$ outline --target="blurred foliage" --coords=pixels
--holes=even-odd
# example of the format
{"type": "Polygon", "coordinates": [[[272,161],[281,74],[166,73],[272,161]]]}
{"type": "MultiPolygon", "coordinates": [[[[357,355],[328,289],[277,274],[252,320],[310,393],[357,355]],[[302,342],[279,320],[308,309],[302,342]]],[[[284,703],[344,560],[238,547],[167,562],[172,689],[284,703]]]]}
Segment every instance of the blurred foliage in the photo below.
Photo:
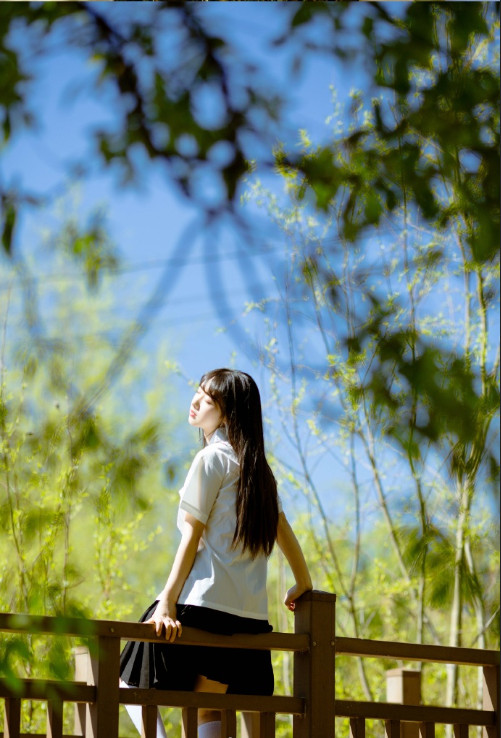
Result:
{"type": "MultiPolygon", "coordinates": [[[[438,231],[457,230],[469,274],[479,273],[485,265],[499,264],[499,106],[498,25],[492,4],[475,3],[464,7],[453,3],[409,4],[402,18],[390,15],[386,6],[373,2],[360,28],[366,39],[360,51],[349,51],[373,65],[373,77],[380,93],[360,116],[361,95],[354,96],[352,129],[329,144],[303,153],[288,153],[281,147],[276,153],[277,166],[285,175],[294,178],[297,200],[336,217],[341,240],[358,244],[405,206],[438,231]]],[[[405,436],[409,428],[409,415],[391,389],[395,370],[413,390],[407,398],[418,397],[426,407],[427,422],[414,424],[414,432],[436,441],[451,432],[457,435],[458,449],[472,442],[486,418],[491,419],[499,403],[497,376],[475,376],[468,353],[462,357],[422,335],[417,336],[394,325],[400,303],[383,301],[361,279],[358,285],[356,326],[344,338],[354,362],[368,344],[376,343],[376,354],[361,388],[376,408],[382,404],[394,413],[396,436],[405,436]]],[[[312,252],[304,263],[308,273],[317,273],[336,305],[345,297],[337,269],[323,270],[320,258],[312,252]]],[[[334,11],[331,17],[331,35],[321,48],[337,55],[344,54],[343,16],[334,11]]],[[[430,268],[448,257],[440,248],[426,253],[430,268]]],[[[311,8],[292,20],[290,33],[316,13],[311,8]]],[[[460,450],[454,457],[455,464],[467,464],[460,450]]],[[[489,303],[493,291],[484,289],[483,300],[489,303]]]]}
{"type": "Polygon", "coordinates": [[[82,264],[86,275],[89,287],[96,289],[102,271],[112,269],[118,265],[118,260],[114,246],[110,241],[108,229],[101,213],[95,212],[89,223],[82,227],[72,219],[65,224],[56,247],[62,252],[66,252],[75,257],[76,261],[82,264]]]}
{"type": "MultiPolygon", "coordinates": [[[[0,292],[0,310],[2,317],[0,356],[0,531],[0,612],[56,616],[62,633],[69,616],[81,619],[82,630],[80,638],[37,634],[36,622],[29,636],[18,634],[0,636],[0,673],[14,689],[21,687],[20,678],[65,679],[73,677],[71,648],[80,643],[91,645],[87,617],[136,620],[164,582],[169,559],[175,547],[175,510],[177,495],[172,486],[181,472],[176,456],[179,441],[172,438],[177,422],[177,408],[164,408],[164,386],[171,370],[165,368],[164,349],[159,345],[158,367],[137,352],[124,373],[121,383],[89,412],[81,412],[79,402],[107,370],[108,363],[115,350],[113,331],[107,331],[102,317],[116,298],[109,277],[94,287],[79,253],[72,248],[62,249],[57,257],[47,256],[45,264],[66,278],[36,286],[22,273],[3,265],[2,280],[11,287],[0,292]],[[33,322],[26,324],[23,302],[27,282],[31,293],[33,322]],[[145,564],[149,573],[147,583],[144,578],[145,564]],[[159,547],[162,555],[151,555],[159,547]],[[130,385],[138,389],[131,395],[130,385]]],[[[42,703],[23,702],[23,718],[32,731],[43,728],[45,717],[42,703]]],[[[57,242],[76,232],[75,220],[66,211],[59,229],[45,235],[45,243],[57,242]]],[[[103,244],[110,239],[103,229],[103,244]]]]}
{"type": "MultiPolygon", "coordinates": [[[[364,637],[472,641],[476,646],[495,641],[496,532],[488,526],[478,490],[496,488],[499,465],[493,446],[499,390],[499,357],[492,353],[490,321],[497,297],[499,214],[499,114],[498,25],[494,3],[411,3],[390,5],[385,3],[295,3],[279,6],[289,24],[276,46],[290,46],[296,72],[310,54],[321,53],[370,71],[371,86],[353,99],[350,129],[319,148],[306,144],[292,152],[274,139],[283,100],[271,90],[265,73],[207,21],[203,4],[149,3],[142,17],[118,5],[49,2],[0,4],[0,117],[4,146],[39,117],[29,101],[37,58],[50,52],[50,39],[75,47],[95,65],[94,91],[103,90],[114,107],[113,123],[95,134],[95,153],[104,166],[118,169],[127,183],[143,177],[145,159],[163,164],[168,179],[210,219],[228,213],[240,220],[239,199],[251,171],[276,171],[284,178],[292,203],[288,212],[272,212],[295,247],[290,252],[291,283],[298,289],[316,342],[305,360],[305,325],[286,299],[286,320],[267,318],[271,341],[263,349],[276,391],[279,379],[290,383],[290,402],[278,391],[275,398],[289,420],[281,434],[296,448],[298,465],[275,460],[284,486],[307,499],[309,512],[299,530],[318,585],[340,594],[339,631],[364,637]],[[353,522],[335,525],[315,487],[311,463],[339,452],[346,463],[345,492],[353,502],[353,522]],[[431,296],[461,290],[465,318],[447,317],[431,296]],[[376,494],[380,522],[363,521],[368,485],[376,494]],[[296,423],[308,404],[308,444],[296,423]],[[388,249],[381,261],[375,243],[388,249]],[[394,474],[404,464],[405,480],[394,474]]],[[[0,181],[3,254],[23,282],[27,335],[12,364],[13,350],[2,359],[1,444],[3,559],[0,592],[4,610],[126,617],[144,602],[143,556],[157,534],[155,504],[166,496],[158,475],[158,427],[155,414],[132,426],[119,401],[101,414],[95,389],[117,357],[114,340],[87,347],[48,338],[40,329],[39,310],[16,229],[26,207],[47,206],[53,193],[41,197],[0,181]]],[[[70,218],[53,244],[83,267],[89,288],[102,286],[102,267],[116,264],[117,253],[99,216],[82,225],[70,218]]],[[[342,668],[342,687],[355,696],[380,695],[384,665],[363,667],[358,659],[342,668]]],[[[34,651],[60,674],[62,660],[16,636],[2,644],[2,670],[9,675],[34,651]]],[[[429,694],[440,694],[436,673],[426,670],[429,694]]],[[[83,160],[73,168],[83,176],[92,166],[83,160]]],[[[275,560],[273,575],[283,590],[281,567],[275,560]]],[[[280,623],[278,598],[271,609],[280,623]]]]}
{"type": "MultiPolygon", "coordinates": [[[[296,523],[317,584],[338,594],[337,620],[340,632],[355,637],[499,647],[498,499],[499,481],[499,259],[492,240],[480,260],[470,233],[476,227],[458,194],[457,184],[470,177],[472,164],[452,139],[431,140],[428,128],[412,129],[411,142],[435,171],[431,189],[438,205],[425,213],[414,191],[414,169],[401,167],[397,150],[393,152],[393,172],[379,168],[379,161],[387,161],[392,140],[380,126],[374,104],[361,92],[353,91],[350,118],[333,92],[333,112],[328,121],[333,141],[316,148],[305,129],[299,132],[300,146],[288,157],[283,145],[276,149],[277,171],[282,180],[282,189],[265,187],[258,171],[249,181],[248,204],[265,210],[284,242],[286,269],[277,280],[277,296],[251,308],[263,316],[269,339],[263,348],[263,361],[271,373],[272,406],[282,419],[275,431],[281,484],[294,500],[303,499],[309,513],[296,523]],[[375,210],[371,171],[383,174],[398,196],[387,202],[378,196],[375,210]],[[338,188],[327,189],[332,166],[346,174],[338,188]],[[346,226],[346,203],[351,199],[356,234],[346,226]],[[458,163],[453,175],[440,162],[453,155],[458,163]],[[328,488],[321,481],[329,466],[337,471],[328,488]],[[324,202],[319,206],[317,184],[325,177],[324,202]],[[365,158],[369,144],[373,171],[365,158]],[[455,207],[455,217],[443,217],[455,207]]],[[[476,674],[465,670],[443,672],[424,665],[424,696],[430,701],[477,705],[476,674]]],[[[380,697],[386,666],[353,660],[342,668],[343,695],[368,699],[380,697]]],[[[399,121],[420,102],[419,83],[427,89],[432,81],[414,64],[410,77],[413,95],[404,104],[398,95],[381,97],[376,104],[388,120],[399,121]]],[[[497,76],[497,24],[492,25],[489,40],[471,36],[463,54],[493,77],[497,76]]],[[[497,160],[496,112],[491,119],[489,165],[497,160]]],[[[439,23],[451,20],[436,11],[434,38],[442,40],[439,23]]],[[[406,137],[404,126],[394,146],[402,146],[406,137]]],[[[493,201],[489,205],[494,224],[498,216],[493,201]]]]}
{"type": "MultiPolygon", "coordinates": [[[[263,127],[277,118],[280,101],[262,80],[255,79],[253,64],[244,62],[235,49],[204,22],[203,10],[190,3],[175,5],[161,1],[142,19],[123,8],[119,23],[116,15],[117,7],[101,8],[85,3],[47,3],[43,6],[25,5],[2,9],[0,16],[0,43],[2,91],[0,98],[4,143],[9,140],[19,126],[34,124],[37,115],[30,108],[28,83],[32,74],[23,65],[21,52],[16,49],[16,34],[22,33],[24,40],[28,39],[33,52],[43,53],[45,37],[53,30],[64,34],[67,42],[81,47],[99,69],[97,85],[106,87],[117,100],[113,130],[100,130],[96,135],[97,150],[106,164],[119,163],[126,181],[139,176],[137,150],[166,164],[168,174],[184,193],[210,212],[225,208],[235,200],[238,184],[248,169],[246,139],[260,139],[263,127]],[[196,182],[207,175],[215,192],[213,201],[206,202],[196,182]],[[209,94],[215,99],[209,114],[204,103],[209,94]]],[[[4,230],[4,249],[10,252],[12,235],[12,216],[22,198],[5,193],[11,225],[4,230]]]]}
{"type": "MultiPolygon", "coordinates": [[[[262,153],[253,165],[262,168],[274,165],[297,179],[297,196],[321,212],[336,212],[342,239],[357,243],[403,205],[415,208],[421,218],[442,228],[459,227],[471,272],[497,259],[499,227],[499,75],[494,41],[498,27],[493,3],[410,3],[394,13],[386,4],[322,3],[280,7],[289,26],[274,45],[290,45],[294,69],[300,69],[306,54],[323,53],[370,70],[373,100],[369,119],[359,120],[354,99],[353,124],[347,135],[317,149],[297,154],[275,145],[273,124],[280,120],[280,100],[257,69],[223,34],[216,33],[203,5],[159,3],[150,6],[143,18],[122,8],[119,24],[115,5],[110,9],[85,3],[4,4],[0,10],[1,105],[4,142],[8,142],[20,126],[33,124],[37,116],[30,106],[30,73],[19,47],[19,37],[41,56],[52,31],[60,34],[59,39],[77,46],[96,63],[99,73],[94,82],[116,101],[113,125],[96,133],[96,150],[104,164],[118,163],[127,180],[139,177],[146,157],[164,163],[169,178],[211,218],[229,209],[237,218],[236,206],[257,142],[262,153]],[[315,32],[321,19],[322,34],[315,32]]],[[[469,434],[475,398],[467,359],[434,355],[434,348],[423,344],[411,358],[406,350],[413,337],[384,327],[395,307],[379,304],[377,295],[365,295],[370,301],[359,299],[359,327],[346,339],[354,356],[365,342],[377,337],[379,357],[368,376],[365,389],[377,403],[394,404],[395,399],[385,384],[386,366],[391,361],[433,411],[427,423],[415,427],[416,432],[435,438],[452,425],[469,434]],[[437,371],[455,378],[437,391],[437,371]]],[[[99,223],[82,231],[68,232],[63,242],[84,260],[90,280],[95,283],[99,266],[113,258],[100,237],[99,223]]],[[[27,193],[2,190],[4,252],[15,258],[15,223],[27,193]]],[[[322,274],[334,300],[342,299],[342,290],[332,274],[322,274]]],[[[484,397],[490,408],[497,398],[494,386],[484,397]]],[[[320,268],[313,253],[304,269],[320,268]]],[[[440,260],[439,250],[429,257],[440,260]]]]}
{"type": "MultiPolygon", "coordinates": [[[[499,226],[499,74],[493,41],[497,22],[494,6],[490,2],[462,6],[452,3],[411,3],[401,17],[390,14],[388,6],[374,2],[366,13],[358,12],[360,29],[365,39],[357,53],[350,47],[351,54],[372,65],[374,82],[380,93],[373,102],[371,126],[363,122],[338,143],[335,152],[328,146],[304,157],[291,158],[282,152],[278,160],[280,165],[291,165],[300,172],[320,209],[331,207],[339,190],[344,190],[342,206],[342,235],[353,242],[369,227],[380,222],[386,209],[391,212],[403,202],[414,202],[425,220],[439,221],[444,228],[458,218],[462,220],[473,263],[482,263],[496,258],[499,226]],[[489,44],[490,59],[478,59],[485,44],[489,44]],[[454,196],[452,202],[443,201],[450,187],[454,196]]],[[[338,56],[346,55],[343,21],[350,15],[335,10],[324,14],[324,21],[330,20],[330,35],[321,48],[338,56]]],[[[285,43],[299,22],[296,14],[281,42],[285,43]]],[[[302,24],[316,14],[313,7],[301,16],[302,24]]]]}

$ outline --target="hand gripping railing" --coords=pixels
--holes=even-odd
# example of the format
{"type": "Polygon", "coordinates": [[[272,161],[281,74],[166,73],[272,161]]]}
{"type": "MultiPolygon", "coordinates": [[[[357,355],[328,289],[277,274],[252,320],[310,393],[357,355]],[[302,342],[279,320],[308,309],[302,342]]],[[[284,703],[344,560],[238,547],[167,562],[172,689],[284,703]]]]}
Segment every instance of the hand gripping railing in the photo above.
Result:
{"type": "Polygon", "coordinates": [[[309,592],[298,601],[295,619],[295,633],[221,636],[185,627],[179,644],[243,648],[293,651],[295,656],[294,696],[249,696],[119,688],[119,660],[121,640],[162,641],[150,625],[109,621],[89,621],[67,618],[38,617],[23,615],[0,614],[0,631],[91,636],[97,641],[96,657],[87,660],[86,674],[80,671],[76,682],[44,682],[25,679],[23,696],[18,695],[4,682],[0,687],[0,696],[5,699],[5,737],[20,738],[20,699],[48,699],[46,736],[62,738],[62,706],[64,702],[72,702],[80,706],[77,712],[76,727],[81,728],[86,738],[115,738],[118,734],[119,704],[143,704],[143,738],[154,738],[157,706],[183,707],[183,731],[186,738],[197,738],[197,707],[206,707],[223,710],[223,734],[236,737],[236,710],[244,714],[243,734],[251,738],[272,738],[275,734],[275,717],[277,713],[294,714],[294,735],[298,738],[334,736],[334,697],[335,595],[321,592],[309,592]]]}
{"type": "Polygon", "coordinates": [[[157,706],[181,707],[183,711],[183,735],[187,738],[197,738],[197,707],[207,707],[222,710],[224,738],[237,736],[236,711],[241,712],[243,719],[241,738],[271,738],[275,736],[275,716],[280,713],[293,715],[293,738],[335,738],[335,717],[349,719],[351,738],[365,738],[366,719],[382,720],[387,738],[400,738],[410,724],[421,738],[435,738],[435,724],[446,723],[454,726],[455,738],[467,738],[470,726],[482,726],[485,738],[499,738],[499,651],[493,651],[335,637],[335,595],[314,591],[304,594],[297,603],[295,615],[295,633],[220,636],[185,627],[179,643],[197,645],[290,651],[294,653],[293,695],[265,697],[119,688],[119,657],[121,640],[162,641],[154,632],[153,626],[146,624],[0,614],[0,631],[67,635],[92,637],[97,643],[96,655],[91,659],[86,651],[77,655],[77,673],[75,682],[23,680],[23,693],[19,696],[5,681],[0,683],[0,695],[5,701],[5,721],[4,738],[23,738],[20,729],[21,699],[47,700],[47,727],[45,735],[51,738],[63,738],[62,706],[66,701],[77,705],[74,734],[91,738],[118,738],[119,704],[138,704],[143,706],[143,738],[155,738],[157,706]],[[424,662],[428,661],[475,665],[484,670],[484,705],[482,710],[335,699],[335,660],[338,653],[354,656],[424,662]]]}

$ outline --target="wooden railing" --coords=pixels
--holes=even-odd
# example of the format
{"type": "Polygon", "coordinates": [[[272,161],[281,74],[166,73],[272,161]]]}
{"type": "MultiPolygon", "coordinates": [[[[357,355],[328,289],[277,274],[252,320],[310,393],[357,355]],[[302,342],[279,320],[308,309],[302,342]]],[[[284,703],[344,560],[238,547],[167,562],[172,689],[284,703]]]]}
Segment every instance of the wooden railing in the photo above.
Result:
{"type": "Polygon", "coordinates": [[[21,696],[4,680],[0,682],[0,697],[5,700],[4,738],[20,738],[21,700],[42,700],[47,702],[47,727],[44,735],[51,738],[63,738],[63,703],[72,703],[76,706],[73,738],[82,735],[86,738],[118,738],[119,706],[125,704],[143,705],[143,738],[155,738],[157,706],[180,707],[183,712],[183,738],[197,738],[197,707],[221,709],[223,718],[223,737],[237,737],[237,712],[242,713],[241,738],[274,738],[276,714],[293,715],[293,738],[335,738],[335,717],[349,720],[351,738],[365,738],[366,719],[382,721],[387,738],[399,738],[406,725],[413,725],[420,738],[434,738],[436,724],[453,724],[455,738],[467,738],[470,726],[482,726],[485,738],[499,738],[499,652],[495,651],[343,638],[335,637],[335,595],[315,591],[306,594],[298,601],[295,616],[295,633],[219,636],[185,627],[180,644],[197,645],[290,651],[294,652],[294,670],[293,695],[267,697],[119,688],[119,657],[122,640],[160,641],[148,625],[136,623],[66,619],[0,614],[0,632],[37,633],[79,636],[86,634],[97,641],[96,655],[91,659],[85,650],[77,654],[75,682],[23,680],[23,691],[21,696]],[[335,663],[337,654],[408,661],[468,664],[484,669],[484,705],[482,710],[335,699],[335,663]]]}

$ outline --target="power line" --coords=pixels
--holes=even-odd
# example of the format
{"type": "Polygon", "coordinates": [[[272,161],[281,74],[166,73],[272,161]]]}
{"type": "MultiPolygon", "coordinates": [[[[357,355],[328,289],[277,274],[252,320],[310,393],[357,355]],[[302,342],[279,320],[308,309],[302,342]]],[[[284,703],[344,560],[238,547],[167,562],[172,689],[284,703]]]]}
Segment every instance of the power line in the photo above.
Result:
{"type": "MultiPolygon", "coordinates": [[[[103,264],[100,270],[119,275],[144,271],[150,271],[168,267],[185,267],[194,263],[203,264],[210,262],[220,262],[228,260],[247,258],[253,258],[257,256],[265,256],[275,252],[279,253],[279,249],[268,248],[258,251],[239,251],[223,253],[207,254],[190,258],[188,263],[185,258],[178,257],[152,260],[123,265],[103,264]]],[[[85,279],[85,274],[81,273],[76,274],[66,273],[47,273],[33,277],[18,277],[13,281],[21,286],[62,282],[85,279]]],[[[15,285],[11,282],[0,282],[0,290],[10,288],[15,285]]]]}
{"type": "MultiPolygon", "coordinates": [[[[178,317],[167,317],[154,321],[156,327],[161,326],[174,326],[198,323],[206,323],[210,321],[216,325],[216,331],[225,327],[218,324],[218,319],[231,319],[236,320],[247,316],[234,310],[229,310],[221,313],[217,318],[206,313],[200,313],[195,315],[178,317]]],[[[122,331],[124,327],[116,326],[108,329],[97,330],[79,334],[72,333],[69,339],[67,334],[62,337],[54,335],[47,335],[44,340],[48,342],[68,343],[102,337],[113,343],[113,338],[109,335],[115,331],[122,331]]],[[[308,318],[303,314],[296,311],[295,314],[299,315],[304,318],[308,318]]],[[[117,336],[116,341],[120,342],[120,336],[117,336]]]]}
{"type": "MultiPolygon", "coordinates": [[[[174,326],[190,324],[198,322],[208,322],[209,320],[217,324],[219,320],[233,319],[238,320],[243,319],[252,312],[243,312],[237,307],[230,307],[227,309],[219,312],[218,315],[212,315],[207,312],[199,313],[192,315],[184,315],[172,317],[166,316],[154,321],[155,326],[174,326]]],[[[121,332],[127,329],[133,319],[125,316],[120,316],[123,323],[112,325],[106,329],[91,331],[84,334],[71,334],[71,340],[82,339],[102,336],[109,339],[110,333],[117,332],[121,332]]],[[[263,296],[263,300],[268,304],[272,303],[276,304],[281,302],[280,296],[271,297],[267,296],[263,296]]],[[[178,301],[174,301],[169,304],[174,305],[187,302],[193,302],[193,298],[182,298],[178,301]]],[[[65,341],[66,337],[60,338],[53,335],[45,337],[49,341],[65,341]]],[[[49,321],[53,321],[57,324],[58,317],[56,315],[48,316],[49,321]]],[[[296,303],[303,304],[305,300],[301,299],[291,299],[291,303],[296,303]]],[[[295,310],[296,314],[307,319],[307,315],[295,310]]],[[[241,294],[241,290],[236,290],[225,294],[241,294]]],[[[85,317],[76,313],[75,318],[77,321],[85,317]]],[[[257,288],[263,285],[258,283],[257,288]]],[[[47,316],[44,321],[47,325],[47,316]]],[[[114,308],[109,308],[110,313],[114,308]]]]}
{"type": "MultiPolygon", "coordinates": [[[[116,304],[111,306],[107,305],[100,306],[92,304],[92,314],[95,315],[99,314],[100,316],[120,311],[122,312],[121,317],[125,321],[130,322],[133,318],[127,316],[124,311],[124,306],[116,304]]],[[[175,307],[179,305],[201,303],[202,301],[198,295],[195,300],[192,295],[168,300],[165,304],[166,307],[175,307]]],[[[270,301],[270,291],[263,281],[252,285],[249,289],[256,290],[263,290],[262,300],[266,300],[270,301]]],[[[242,289],[226,290],[222,290],[215,293],[216,298],[221,297],[231,297],[237,295],[243,296],[243,287],[242,289]]],[[[204,300],[213,306],[215,301],[211,295],[205,295],[204,300]]],[[[127,307],[131,312],[137,310],[139,306],[128,304],[127,307]]],[[[57,314],[53,314],[48,318],[58,320],[57,314]]],[[[245,304],[259,302],[255,300],[246,300],[245,304]]],[[[161,305],[164,301],[161,298],[157,303],[161,305]]],[[[183,318],[179,318],[179,322],[183,322],[183,318]]],[[[270,282],[269,289],[273,286],[270,282]]],[[[74,317],[79,317],[77,312],[74,317]]],[[[234,310],[239,309],[235,306],[234,310]]]]}
{"type": "MultiPolygon", "coordinates": [[[[266,248],[242,251],[242,250],[223,253],[207,253],[196,256],[190,258],[189,262],[183,257],[162,258],[128,264],[103,264],[100,268],[101,272],[106,272],[116,275],[146,271],[152,271],[169,267],[177,268],[193,264],[206,264],[212,262],[222,262],[228,260],[253,258],[282,253],[285,259],[291,254],[284,248],[284,240],[291,239],[295,240],[295,234],[283,234],[283,238],[278,240],[267,238],[268,243],[275,242],[275,246],[266,248]]],[[[0,282],[0,290],[10,289],[14,286],[28,286],[43,283],[45,284],[85,279],[85,274],[81,272],[75,274],[50,272],[36,276],[22,277],[17,276],[12,282],[0,282]]],[[[323,248],[341,245],[343,239],[339,236],[329,238],[323,237],[311,237],[311,243],[319,245],[323,248]]],[[[299,234],[300,238],[305,238],[304,234],[299,234]]]]}

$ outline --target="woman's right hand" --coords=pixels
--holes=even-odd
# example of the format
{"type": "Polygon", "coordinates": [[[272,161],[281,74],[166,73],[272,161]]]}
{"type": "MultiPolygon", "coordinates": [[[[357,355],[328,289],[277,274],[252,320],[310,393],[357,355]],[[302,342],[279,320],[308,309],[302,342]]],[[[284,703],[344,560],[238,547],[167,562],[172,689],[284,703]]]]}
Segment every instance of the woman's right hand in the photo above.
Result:
{"type": "Polygon", "coordinates": [[[160,600],[151,618],[145,622],[154,624],[156,633],[160,636],[165,630],[165,638],[167,642],[173,643],[177,637],[180,637],[182,633],[182,623],[177,619],[176,612],[176,607],[164,601],[160,600]]]}

